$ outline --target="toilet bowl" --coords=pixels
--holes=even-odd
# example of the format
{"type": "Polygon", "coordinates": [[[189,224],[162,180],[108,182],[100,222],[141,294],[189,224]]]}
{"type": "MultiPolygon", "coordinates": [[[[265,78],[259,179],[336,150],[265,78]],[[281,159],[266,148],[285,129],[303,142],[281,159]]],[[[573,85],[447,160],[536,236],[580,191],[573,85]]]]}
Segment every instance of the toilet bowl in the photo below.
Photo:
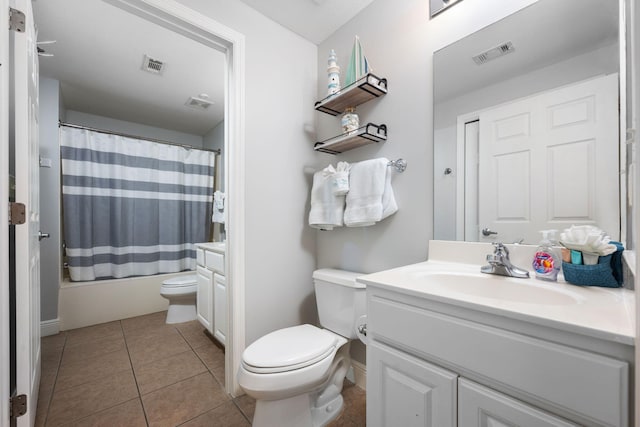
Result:
{"type": "Polygon", "coordinates": [[[321,328],[307,324],[278,330],[261,337],[245,349],[238,373],[239,384],[248,395],[256,399],[256,406],[253,422],[253,427],[274,426],[309,427],[324,426],[339,415],[343,405],[342,390],[343,381],[351,365],[349,353],[350,341],[356,338],[357,320],[366,313],[365,285],[356,282],[355,278],[361,274],[331,269],[322,269],[314,272],[313,277],[321,328]]]}
{"type": "Polygon", "coordinates": [[[160,295],[169,300],[169,305],[166,320],[166,324],[180,323],[194,320],[197,318],[196,311],[196,303],[197,283],[196,274],[190,274],[171,278],[164,281],[161,286],[160,295]]]}

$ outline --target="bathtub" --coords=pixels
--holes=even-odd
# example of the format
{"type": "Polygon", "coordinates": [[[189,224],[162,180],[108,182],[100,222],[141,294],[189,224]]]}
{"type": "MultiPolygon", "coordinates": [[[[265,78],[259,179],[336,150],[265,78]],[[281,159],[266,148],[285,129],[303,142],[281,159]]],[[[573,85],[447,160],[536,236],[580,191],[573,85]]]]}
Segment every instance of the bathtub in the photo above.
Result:
{"type": "Polygon", "coordinates": [[[60,321],[60,330],[65,330],[88,326],[166,310],[168,306],[168,300],[160,296],[160,287],[163,281],[172,277],[193,274],[193,270],[184,272],[120,279],[104,280],[88,282],[73,282],[68,279],[63,280],[60,287],[59,298],[58,316],[60,321]]]}

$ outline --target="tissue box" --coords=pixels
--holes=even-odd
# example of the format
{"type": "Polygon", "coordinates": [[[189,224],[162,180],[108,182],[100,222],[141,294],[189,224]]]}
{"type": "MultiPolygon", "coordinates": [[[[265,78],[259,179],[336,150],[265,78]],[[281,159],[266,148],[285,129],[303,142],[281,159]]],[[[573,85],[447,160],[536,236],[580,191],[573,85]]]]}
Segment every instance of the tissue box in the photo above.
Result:
{"type": "Polygon", "coordinates": [[[562,265],[564,277],[567,282],[577,285],[584,286],[596,286],[614,288],[620,287],[623,283],[622,276],[622,257],[623,245],[617,242],[610,242],[617,246],[618,250],[612,254],[599,257],[598,264],[592,265],[579,265],[563,262],[562,265]]]}

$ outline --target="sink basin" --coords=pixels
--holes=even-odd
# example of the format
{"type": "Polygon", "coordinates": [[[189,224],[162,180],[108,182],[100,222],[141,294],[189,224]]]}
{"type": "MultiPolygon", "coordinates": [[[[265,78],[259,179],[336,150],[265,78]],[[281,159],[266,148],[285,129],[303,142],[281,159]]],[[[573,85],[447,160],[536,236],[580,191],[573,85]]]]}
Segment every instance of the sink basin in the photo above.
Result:
{"type": "Polygon", "coordinates": [[[477,273],[478,274],[455,272],[425,272],[423,278],[430,291],[441,291],[477,298],[484,298],[530,304],[555,305],[571,305],[580,303],[579,297],[567,290],[558,287],[551,283],[545,283],[531,279],[521,279],[477,273]]]}

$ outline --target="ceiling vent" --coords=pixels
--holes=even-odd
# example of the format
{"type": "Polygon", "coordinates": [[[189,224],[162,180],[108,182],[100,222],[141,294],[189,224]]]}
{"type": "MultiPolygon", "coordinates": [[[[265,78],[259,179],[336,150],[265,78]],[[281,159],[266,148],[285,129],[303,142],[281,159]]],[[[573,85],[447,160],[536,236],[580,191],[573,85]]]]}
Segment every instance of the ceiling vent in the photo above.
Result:
{"type": "Polygon", "coordinates": [[[488,50],[473,57],[474,62],[479,65],[485,64],[485,63],[497,58],[505,55],[514,51],[515,49],[511,41],[508,41],[498,46],[488,50]]]}
{"type": "Polygon", "coordinates": [[[209,108],[215,102],[208,100],[209,96],[206,94],[200,94],[199,96],[195,96],[189,97],[185,104],[185,105],[196,109],[205,110],[209,108]]]}
{"type": "Polygon", "coordinates": [[[147,55],[145,55],[143,60],[142,69],[143,70],[153,74],[157,74],[159,75],[163,73],[165,65],[162,61],[152,58],[147,55]]]}

